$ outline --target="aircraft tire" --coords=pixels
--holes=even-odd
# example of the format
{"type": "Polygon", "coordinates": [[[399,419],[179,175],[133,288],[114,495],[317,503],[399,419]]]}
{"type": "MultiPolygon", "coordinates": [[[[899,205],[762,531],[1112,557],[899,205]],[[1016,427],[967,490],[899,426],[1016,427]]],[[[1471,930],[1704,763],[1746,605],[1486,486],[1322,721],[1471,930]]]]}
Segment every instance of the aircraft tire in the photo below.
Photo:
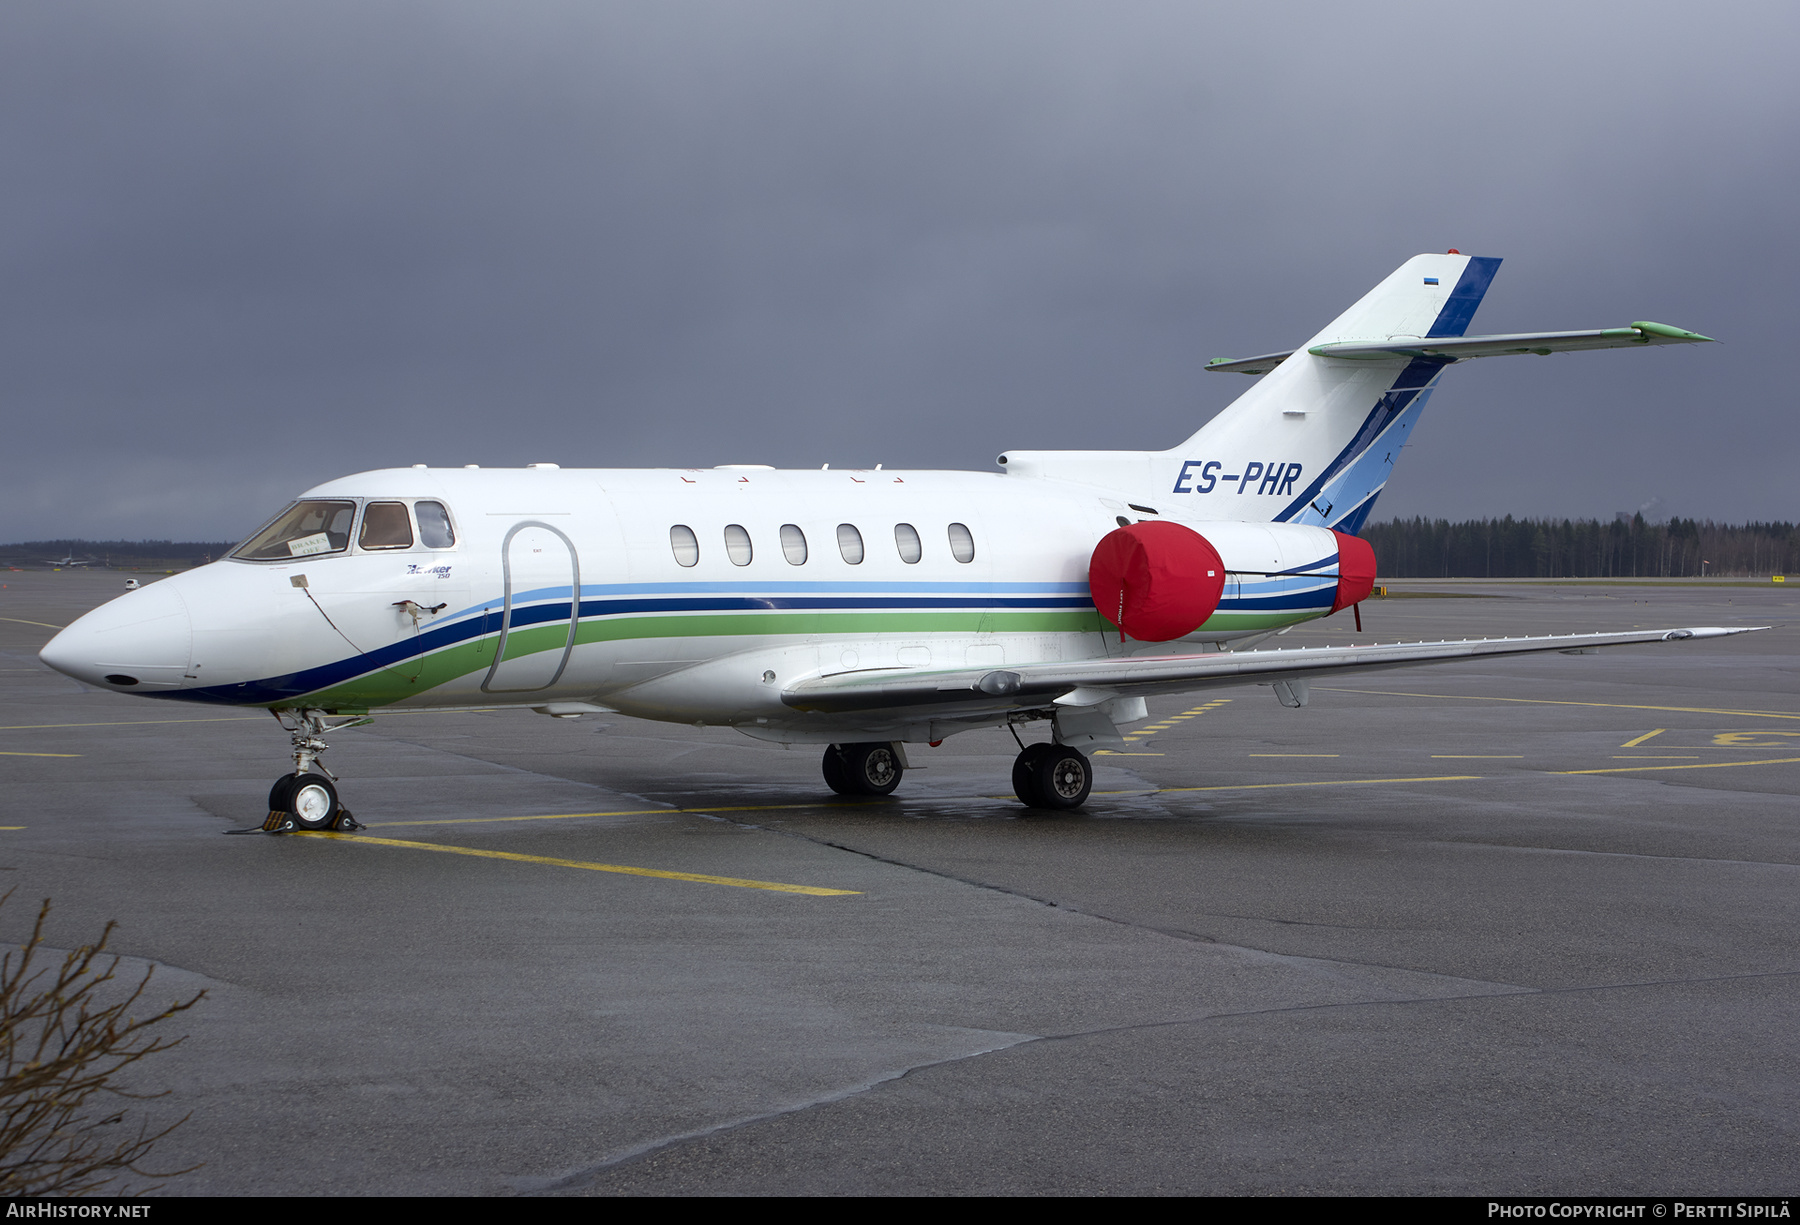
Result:
{"type": "Polygon", "coordinates": [[[1012,770],[1012,782],[1015,793],[1021,802],[1031,808],[1045,807],[1038,789],[1036,761],[1042,752],[1055,747],[1048,744],[1032,744],[1024,748],[1015,758],[1012,770]]]}
{"type": "Polygon", "coordinates": [[[843,746],[834,744],[826,746],[822,761],[822,772],[824,780],[831,790],[840,795],[856,795],[844,757],[843,746]]]}
{"type": "MultiPolygon", "coordinates": [[[[891,745],[885,742],[869,742],[835,746],[844,776],[847,789],[840,790],[840,794],[887,795],[894,791],[902,779],[904,769],[891,745]]],[[[827,782],[837,789],[831,779],[828,766],[827,782]]],[[[830,761],[832,750],[828,750],[826,757],[830,761]]]]}
{"type": "Polygon", "coordinates": [[[286,812],[302,830],[329,830],[340,809],[338,796],[334,786],[328,778],[315,772],[292,778],[285,806],[286,812]]]}
{"type": "Polygon", "coordinates": [[[268,806],[270,813],[286,813],[288,801],[291,794],[296,776],[290,773],[279,777],[271,787],[268,806]]]}
{"type": "Polygon", "coordinates": [[[1080,807],[1090,795],[1092,784],[1092,768],[1086,756],[1072,747],[1048,744],[1032,763],[1033,780],[1039,801],[1035,806],[1048,809],[1067,810],[1080,807]]]}

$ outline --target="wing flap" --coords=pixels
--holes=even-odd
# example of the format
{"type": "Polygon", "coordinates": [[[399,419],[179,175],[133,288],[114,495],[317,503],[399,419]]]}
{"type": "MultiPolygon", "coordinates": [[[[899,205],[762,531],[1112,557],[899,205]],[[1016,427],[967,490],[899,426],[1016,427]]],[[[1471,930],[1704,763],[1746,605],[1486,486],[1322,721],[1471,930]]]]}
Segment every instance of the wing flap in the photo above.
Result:
{"type": "Polygon", "coordinates": [[[1626,632],[1339,647],[1315,647],[1019,665],[1015,667],[846,673],[797,681],[782,692],[782,701],[795,710],[823,713],[937,706],[967,714],[989,709],[996,712],[1058,703],[1083,705],[1088,695],[1148,696],[1251,683],[1266,683],[1487,657],[1550,652],[1584,652],[1605,647],[1723,637],[1768,627],[1694,627],[1626,632]]]}

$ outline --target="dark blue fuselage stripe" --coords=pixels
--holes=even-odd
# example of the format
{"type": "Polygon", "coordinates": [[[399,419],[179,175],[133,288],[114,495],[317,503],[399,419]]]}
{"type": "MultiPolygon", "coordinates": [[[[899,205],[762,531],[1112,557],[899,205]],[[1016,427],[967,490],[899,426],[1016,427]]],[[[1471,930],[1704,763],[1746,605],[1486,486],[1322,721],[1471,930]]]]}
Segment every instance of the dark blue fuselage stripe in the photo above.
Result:
{"type": "MultiPolygon", "coordinates": [[[[248,705],[276,703],[322,690],[499,631],[500,618],[497,606],[485,615],[474,615],[456,623],[422,631],[416,636],[363,654],[265,680],[155,693],[144,695],[205,703],[248,705]]],[[[963,608],[973,612],[994,608],[1092,609],[1091,600],[1070,598],[1026,599],[795,599],[787,597],[756,599],[714,597],[685,600],[582,601],[581,618],[587,620],[629,613],[731,611],[776,611],[787,609],[963,608]]],[[[1324,606],[1320,597],[1331,589],[1317,588],[1306,591],[1232,597],[1220,602],[1219,611],[1298,611],[1324,606]]],[[[570,605],[566,600],[514,608],[512,627],[568,621],[570,605]]]]}
{"type": "Polygon", "coordinates": [[[1274,573],[1282,576],[1297,575],[1322,579],[1335,578],[1335,575],[1328,575],[1315,573],[1328,567],[1337,565],[1340,559],[1339,554],[1335,553],[1327,557],[1305,565],[1294,567],[1274,573]]]}

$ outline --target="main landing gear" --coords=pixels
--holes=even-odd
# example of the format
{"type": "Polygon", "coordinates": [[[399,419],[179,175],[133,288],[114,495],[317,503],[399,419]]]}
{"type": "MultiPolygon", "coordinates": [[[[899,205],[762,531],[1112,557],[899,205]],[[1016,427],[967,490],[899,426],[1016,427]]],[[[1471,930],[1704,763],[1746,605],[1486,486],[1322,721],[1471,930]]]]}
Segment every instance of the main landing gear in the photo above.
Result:
{"type": "MultiPolygon", "coordinates": [[[[1093,771],[1087,756],[1075,748],[1050,742],[1024,746],[1013,764],[1012,779],[1015,792],[1027,807],[1046,810],[1067,810],[1080,807],[1091,794],[1093,771]]],[[[834,792],[843,795],[888,795],[901,783],[906,765],[896,745],[886,742],[832,744],[826,748],[821,762],[824,779],[834,792]]]]}
{"type": "Polygon", "coordinates": [[[368,719],[352,719],[327,727],[325,711],[311,710],[272,712],[290,734],[295,767],[293,773],[277,779],[269,794],[268,816],[261,828],[264,832],[317,831],[350,831],[364,828],[340,802],[331,772],[317,758],[329,748],[323,739],[324,732],[366,723],[368,719]]]}
{"type": "Polygon", "coordinates": [[[828,744],[823,757],[822,770],[825,781],[834,792],[843,795],[888,795],[899,785],[905,770],[905,765],[896,746],[886,742],[828,744]]]}
{"type": "Polygon", "coordinates": [[[1014,792],[1024,804],[1034,809],[1067,810],[1081,806],[1090,795],[1092,784],[1092,768],[1087,757],[1075,748],[1051,743],[1035,743],[1024,747],[1015,759],[1012,774],[1014,792]]]}

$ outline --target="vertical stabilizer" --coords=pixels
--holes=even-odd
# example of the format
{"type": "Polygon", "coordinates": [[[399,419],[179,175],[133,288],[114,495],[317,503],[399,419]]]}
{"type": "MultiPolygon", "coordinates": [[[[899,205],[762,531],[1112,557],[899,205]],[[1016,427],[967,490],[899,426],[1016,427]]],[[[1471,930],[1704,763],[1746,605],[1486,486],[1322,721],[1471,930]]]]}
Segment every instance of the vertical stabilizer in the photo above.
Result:
{"type": "Polygon", "coordinates": [[[1000,459],[1012,474],[1078,482],[1119,490],[1190,519],[1305,523],[1352,533],[1360,530],[1449,358],[1379,353],[1352,358],[1321,356],[1308,349],[1343,342],[1386,342],[1463,336],[1501,261],[1452,253],[1419,255],[1409,260],[1292,354],[1227,364],[1225,368],[1264,373],[1259,381],[1180,446],[1161,452],[1009,452],[1000,459]]]}
{"type": "Polygon", "coordinates": [[[1354,534],[1366,519],[1447,361],[1438,358],[1390,356],[1357,360],[1317,356],[1307,351],[1319,345],[1344,342],[1464,336],[1501,260],[1448,254],[1415,256],[1278,365],[1170,455],[1180,454],[1170,494],[1193,494],[1184,509],[1200,517],[1317,524],[1354,534]]]}

